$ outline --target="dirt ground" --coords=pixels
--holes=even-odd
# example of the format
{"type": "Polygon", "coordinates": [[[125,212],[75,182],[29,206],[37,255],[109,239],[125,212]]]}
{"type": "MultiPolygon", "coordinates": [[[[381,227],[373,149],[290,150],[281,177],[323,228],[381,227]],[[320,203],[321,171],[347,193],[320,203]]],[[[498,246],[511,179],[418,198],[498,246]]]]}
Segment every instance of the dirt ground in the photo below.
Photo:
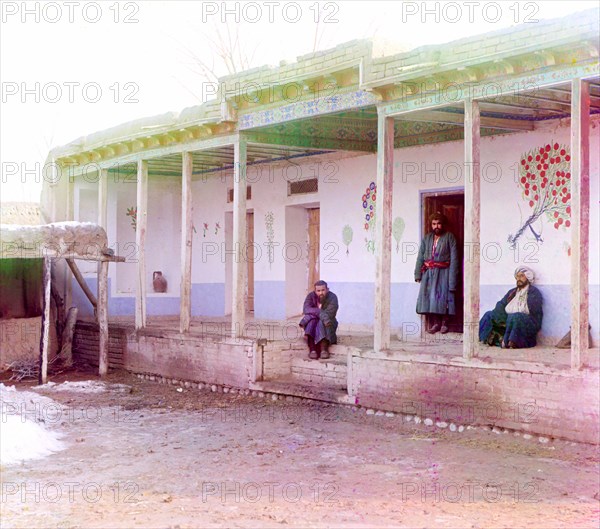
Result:
{"type": "MultiPolygon", "coordinates": [[[[35,410],[39,420],[62,432],[69,448],[44,459],[2,468],[1,528],[72,528],[312,527],[569,528],[599,527],[599,469],[597,447],[556,440],[545,443],[508,433],[496,433],[480,428],[460,433],[403,420],[403,416],[367,415],[366,410],[307,401],[214,392],[144,381],[124,372],[108,376],[109,390],[100,393],[60,392],[53,388],[34,390],[60,403],[64,407],[35,410]]],[[[96,379],[92,372],[54,376],[53,382],[96,379]]],[[[30,390],[33,384],[19,383],[19,390],[30,390]]]]}

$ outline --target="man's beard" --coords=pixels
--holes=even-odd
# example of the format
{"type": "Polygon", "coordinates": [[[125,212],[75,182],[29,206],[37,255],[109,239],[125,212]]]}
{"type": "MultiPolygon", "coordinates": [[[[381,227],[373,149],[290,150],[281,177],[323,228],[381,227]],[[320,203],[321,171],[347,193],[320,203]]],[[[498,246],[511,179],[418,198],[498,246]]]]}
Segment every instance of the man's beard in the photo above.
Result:
{"type": "Polygon", "coordinates": [[[517,287],[520,289],[524,288],[527,284],[529,282],[525,281],[518,280],[517,283],[517,287]]]}
{"type": "Polygon", "coordinates": [[[325,299],[326,294],[320,294],[322,295],[318,295],[318,299],[320,303],[321,302],[325,299]]]}
{"type": "Polygon", "coordinates": [[[439,236],[439,235],[443,234],[444,231],[443,228],[436,228],[432,231],[434,231],[434,234],[439,236]]]}

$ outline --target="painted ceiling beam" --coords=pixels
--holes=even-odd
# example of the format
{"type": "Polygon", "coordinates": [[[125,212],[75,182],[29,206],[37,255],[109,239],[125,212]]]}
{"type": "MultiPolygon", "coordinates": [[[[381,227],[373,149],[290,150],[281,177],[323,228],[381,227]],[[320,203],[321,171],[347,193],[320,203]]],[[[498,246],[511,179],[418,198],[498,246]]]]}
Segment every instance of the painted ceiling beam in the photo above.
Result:
{"type": "Polygon", "coordinates": [[[376,144],[371,142],[356,140],[343,140],[332,138],[318,138],[310,136],[300,135],[291,136],[285,135],[264,133],[257,131],[250,131],[246,133],[249,143],[257,145],[277,145],[301,148],[336,150],[349,151],[376,152],[376,144]]]}
{"type": "MultiPolygon", "coordinates": [[[[431,122],[451,124],[458,124],[462,125],[464,122],[464,115],[457,113],[452,113],[440,111],[420,111],[410,114],[405,114],[395,118],[400,121],[408,121],[431,122]]],[[[531,121],[512,119],[489,117],[481,116],[481,126],[487,128],[507,130],[517,130],[530,131],[534,129],[534,123],[531,121]]]]}

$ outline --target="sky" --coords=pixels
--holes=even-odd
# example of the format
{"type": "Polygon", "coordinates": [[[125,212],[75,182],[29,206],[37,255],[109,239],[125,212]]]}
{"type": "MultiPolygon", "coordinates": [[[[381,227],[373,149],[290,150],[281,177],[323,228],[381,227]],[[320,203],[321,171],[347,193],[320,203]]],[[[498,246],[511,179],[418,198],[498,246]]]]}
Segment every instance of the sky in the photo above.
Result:
{"type": "Polygon", "coordinates": [[[30,2],[1,0],[0,5],[0,160],[1,164],[0,201],[38,201],[40,197],[43,165],[49,150],[91,133],[140,118],[182,109],[205,102],[214,87],[201,74],[194,57],[212,66],[219,76],[228,73],[215,56],[213,42],[217,31],[237,31],[250,67],[277,65],[283,60],[290,62],[314,49],[326,49],[350,40],[373,37],[395,51],[412,49],[422,45],[437,44],[521,24],[534,24],[540,20],[559,17],[599,5],[597,0],[575,1],[372,1],[275,1],[223,2],[132,0],[87,1],[83,0],[30,2]]]}

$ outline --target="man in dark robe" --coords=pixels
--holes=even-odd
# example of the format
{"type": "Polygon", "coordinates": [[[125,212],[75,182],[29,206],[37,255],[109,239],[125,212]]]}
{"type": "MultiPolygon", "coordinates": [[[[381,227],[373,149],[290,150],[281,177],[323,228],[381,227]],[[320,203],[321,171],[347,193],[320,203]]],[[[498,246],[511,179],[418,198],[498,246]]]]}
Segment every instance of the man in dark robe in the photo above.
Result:
{"type": "Polygon", "coordinates": [[[329,349],[329,345],[337,343],[336,331],[338,324],[336,319],[336,315],[338,308],[338,300],[336,295],[329,290],[325,281],[320,280],[315,283],[314,287],[314,291],[308,294],[304,302],[303,311],[304,316],[299,324],[304,330],[307,341],[310,359],[328,359],[330,356],[329,349]]]}
{"type": "Polygon", "coordinates": [[[455,292],[457,287],[459,267],[457,245],[456,239],[452,233],[446,231],[447,221],[446,216],[438,212],[431,215],[430,220],[432,231],[425,236],[421,243],[415,269],[415,281],[421,284],[417,302],[416,313],[428,315],[432,326],[426,331],[432,334],[437,332],[448,333],[447,315],[454,315],[456,311],[455,306],[455,292]]]}
{"type": "Polygon", "coordinates": [[[534,347],[536,343],[536,336],[541,327],[543,315],[542,306],[542,296],[539,290],[531,284],[534,282],[534,274],[532,270],[526,267],[518,267],[515,271],[516,287],[508,291],[506,295],[497,303],[494,310],[486,312],[480,320],[479,329],[479,338],[481,342],[512,349],[534,347]]]}

